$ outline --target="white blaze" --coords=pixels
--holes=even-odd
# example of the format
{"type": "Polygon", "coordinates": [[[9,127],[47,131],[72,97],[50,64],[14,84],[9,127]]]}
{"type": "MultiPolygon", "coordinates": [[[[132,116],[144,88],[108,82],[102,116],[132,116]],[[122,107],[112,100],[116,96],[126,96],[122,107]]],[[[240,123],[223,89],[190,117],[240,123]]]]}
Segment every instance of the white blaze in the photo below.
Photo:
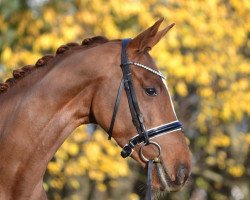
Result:
{"type": "Polygon", "coordinates": [[[163,84],[164,84],[169,95],[172,109],[176,118],[177,120],[178,118],[177,117],[173,103],[169,90],[165,80],[162,78],[161,78],[163,82],[163,84]]]}

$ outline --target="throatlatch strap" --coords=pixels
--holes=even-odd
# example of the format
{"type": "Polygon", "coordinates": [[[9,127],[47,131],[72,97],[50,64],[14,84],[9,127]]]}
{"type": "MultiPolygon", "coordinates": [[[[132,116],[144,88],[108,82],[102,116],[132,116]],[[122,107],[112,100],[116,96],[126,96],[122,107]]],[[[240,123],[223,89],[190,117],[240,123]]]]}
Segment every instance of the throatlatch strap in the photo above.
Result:
{"type": "Polygon", "coordinates": [[[147,177],[148,175],[147,180],[147,189],[146,196],[146,200],[151,200],[152,198],[152,176],[153,160],[151,159],[149,159],[148,164],[148,172],[147,177]]]}
{"type": "Polygon", "coordinates": [[[111,140],[113,130],[115,122],[116,117],[118,110],[122,95],[122,93],[124,86],[124,80],[122,79],[120,83],[120,85],[118,91],[116,100],[114,108],[113,115],[111,121],[110,127],[108,133],[109,136],[108,139],[111,140]]]}

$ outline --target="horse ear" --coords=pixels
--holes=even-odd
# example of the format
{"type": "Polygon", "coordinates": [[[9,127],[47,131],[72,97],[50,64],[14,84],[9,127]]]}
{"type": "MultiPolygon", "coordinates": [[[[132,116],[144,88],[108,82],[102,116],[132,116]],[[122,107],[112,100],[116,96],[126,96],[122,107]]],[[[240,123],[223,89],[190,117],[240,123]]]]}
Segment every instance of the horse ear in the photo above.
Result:
{"type": "Polygon", "coordinates": [[[143,52],[149,50],[155,46],[160,40],[174,25],[175,24],[172,24],[168,26],[164,29],[158,32],[158,30],[160,26],[164,19],[165,18],[160,18],[155,24],[146,30],[141,33],[133,39],[132,40],[128,45],[128,48],[135,50],[138,52],[143,52]]]}
{"type": "Polygon", "coordinates": [[[167,26],[167,27],[160,31],[155,35],[154,39],[150,45],[152,45],[149,47],[153,48],[151,47],[155,46],[166,34],[175,24],[176,23],[173,23],[167,26]]]}

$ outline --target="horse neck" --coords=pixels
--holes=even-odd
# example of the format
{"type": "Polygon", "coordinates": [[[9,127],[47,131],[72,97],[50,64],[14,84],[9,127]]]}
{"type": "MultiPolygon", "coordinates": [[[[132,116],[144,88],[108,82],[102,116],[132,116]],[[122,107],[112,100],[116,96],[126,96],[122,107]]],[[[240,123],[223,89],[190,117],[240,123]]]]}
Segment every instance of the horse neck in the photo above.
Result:
{"type": "MultiPolygon", "coordinates": [[[[56,64],[53,68],[43,69],[44,78],[39,76],[39,69],[34,76],[38,76],[38,81],[31,86],[22,90],[18,87],[12,88],[0,98],[0,105],[3,109],[0,126],[0,144],[1,148],[0,155],[0,160],[5,161],[0,163],[0,169],[1,183],[12,181],[19,177],[23,177],[23,179],[28,180],[31,185],[40,180],[46,169],[47,164],[57,150],[72,131],[78,126],[90,122],[89,118],[92,100],[95,92],[101,84],[104,74],[103,70],[111,65],[113,59],[108,59],[104,62],[103,58],[108,56],[108,52],[103,45],[96,47],[83,51],[77,51],[69,55],[64,59],[56,64]],[[37,172],[35,177],[31,171],[37,172]],[[96,55],[101,55],[97,60],[96,55]],[[5,99],[11,99],[9,102],[5,99]]],[[[27,188],[28,181],[24,187],[27,188]]],[[[29,77],[25,77],[27,82],[29,77]]],[[[18,185],[23,182],[18,181],[18,185]]]]}
{"type": "MultiPolygon", "coordinates": [[[[30,124],[30,122],[38,124],[47,124],[57,112],[69,112],[74,110],[73,106],[69,107],[70,103],[74,101],[77,97],[81,95],[81,91],[89,89],[91,85],[89,78],[85,73],[81,78],[77,77],[81,71],[81,73],[87,70],[87,65],[81,61],[81,57],[84,59],[87,52],[77,51],[79,52],[71,52],[67,55],[63,55],[55,65],[53,65],[55,62],[50,63],[46,66],[39,68],[32,72],[32,74],[25,77],[5,93],[0,95],[1,116],[0,127],[0,136],[8,135],[11,130],[20,125],[17,120],[19,117],[24,123],[30,124]]],[[[87,102],[86,100],[86,96],[83,96],[83,101],[87,102]]],[[[79,102],[75,102],[75,107],[77,106],[79,102]]],[[[84,108],[87,108],[87,104],[85,104],[84,108]]],[[[63,114],[60,118],[64,118],[63,114]]]]}

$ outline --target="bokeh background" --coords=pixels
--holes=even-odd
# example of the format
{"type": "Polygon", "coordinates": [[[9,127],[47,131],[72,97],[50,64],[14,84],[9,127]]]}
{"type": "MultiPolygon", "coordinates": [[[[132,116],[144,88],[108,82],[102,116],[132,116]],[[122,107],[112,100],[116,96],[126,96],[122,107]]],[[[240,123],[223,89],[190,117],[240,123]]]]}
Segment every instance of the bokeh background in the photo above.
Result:
{"type": "MultiPolygon", "coordinates": [[[[185,131],[193,156],[193,171],[190,179],[182,191],[170,194],[164,193],[155,194],[158,199],[182,200],[250,200],[250,55],[250,0],[244,0],[133,0],[59,0],[0,0],[0,82],[11,76],[12,70],[27,64],[34,64],[42,55],[55,52],[60,45],[70,42],[81,42],[84,38],[99,35],[103,35],[111,39],[133,37],[151,25],[161,17],[165,18],[164,26],[175,21],[176,25],[158,45],[153,49],[151,53],[159,67],[168,77],[168,82],[179,118],[184,123],[185,131]]],[[[80,199],[95,200],[117,199],[122,200],[133,200],[142,199],[145,191],[145,172],[131,159],[121,159],[120,154],[120,148],[113,142],[107,141],[107,135],[100,128],[93,126],[84,126],[77,129],[64,143],[48,166],[44,181],[44,186],[50,200],[76,200],[80,199]]]]}

